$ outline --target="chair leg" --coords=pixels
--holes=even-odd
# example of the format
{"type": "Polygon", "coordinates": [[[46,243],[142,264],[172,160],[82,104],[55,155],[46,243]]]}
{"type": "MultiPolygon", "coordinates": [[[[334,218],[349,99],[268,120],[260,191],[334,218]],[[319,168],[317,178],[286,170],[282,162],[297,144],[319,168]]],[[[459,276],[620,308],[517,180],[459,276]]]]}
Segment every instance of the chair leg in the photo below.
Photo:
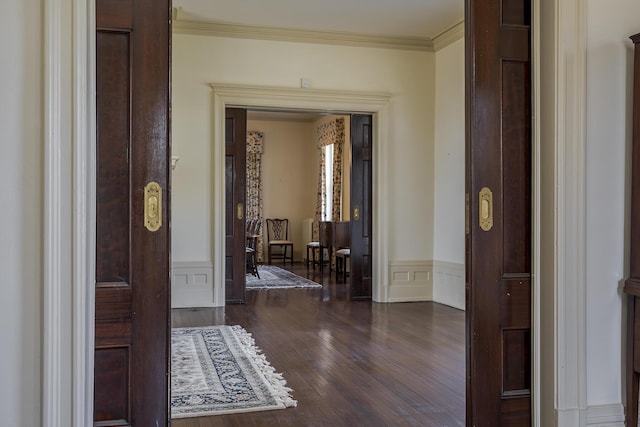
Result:
{"type": "Polygon", "coordinates": [[[252,268],[256,276],[256,277],[260,278],[259,275],[257,267],[257,259],[256,254],[254,251],[252,254],[252,268]]]}
{"type": "Polygon", "coordinates": [[[347,272],[347,261],[350,261],[350,255],[349,257],[345,257],[343,260],[343,282],[345,282],[346,284],[347,272]]]}
{"type": "Polygon", "coordinates": [[[272,263],[272,256],[271,245],[269,245],[268,248],[268,264],[271,265],[272,263]]]}
{"type": "Polygon", "coordinates": [[[312,264],[313,270],[315,270],[316,262],[316,248],[312,248],[312,264]]]}

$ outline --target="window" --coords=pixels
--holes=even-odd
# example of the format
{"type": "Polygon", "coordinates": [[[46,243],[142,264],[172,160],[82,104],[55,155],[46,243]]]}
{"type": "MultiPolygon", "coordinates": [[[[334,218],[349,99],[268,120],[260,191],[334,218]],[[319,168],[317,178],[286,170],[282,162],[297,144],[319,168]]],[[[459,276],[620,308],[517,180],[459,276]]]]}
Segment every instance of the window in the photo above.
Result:
{"type": "Polygon", "coordinates": [[[328,145],[324,146],[325,162],[325,180],[324,185],[326,190],[324,195],[325,199],[324,198],[322,217],[324,221],[332,221],[332,213],[333,191],[333,155],[334,147],[333,143],[328,145]]]}

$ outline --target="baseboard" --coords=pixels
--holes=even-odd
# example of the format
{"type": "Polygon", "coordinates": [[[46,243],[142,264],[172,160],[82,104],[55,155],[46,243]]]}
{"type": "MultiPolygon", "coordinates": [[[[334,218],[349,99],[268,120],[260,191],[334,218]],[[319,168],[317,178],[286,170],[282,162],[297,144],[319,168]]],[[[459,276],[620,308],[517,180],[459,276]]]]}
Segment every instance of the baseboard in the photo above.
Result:
{"type": "Polygon", "coordinates": [[[623,404],[611,404],[607,405],[589,406],[586,411],[586,426],[601,427],[625,427],[625,412],[623,404]]]}
{"type": "Polygon", "coordinates": [[[172,308],[211,307],[216,306],[214,299],[213,270],[213,264],[209,261],[197,261],[193,262],[174,262],[172,265],[172,300],[171,304],[172,308]]]}
{"type": "Polygon", "coordinates": [[[389,302],[433,301],[433,290],[432,281],[433,265],[431,261],[397,261],[389,263],[389,302]]]}
{"type": "Polygon", "coordinates": [[[461,263],[455,263],[435,260],[432,262],[433,270],[433,301],[463,310],[465,309],[465,266],[461,263]]]}

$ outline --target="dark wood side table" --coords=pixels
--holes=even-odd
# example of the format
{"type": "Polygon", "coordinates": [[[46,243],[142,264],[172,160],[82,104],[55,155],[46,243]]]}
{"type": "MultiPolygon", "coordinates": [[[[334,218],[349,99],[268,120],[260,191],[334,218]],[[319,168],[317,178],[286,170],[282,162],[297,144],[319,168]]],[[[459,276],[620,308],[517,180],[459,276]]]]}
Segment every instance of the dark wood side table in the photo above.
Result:
{"type": "Polygon", "coordinates": [[[624,293],[628,295],[627,330],[626,382],[627,386],[627,426],[638,426],[638,404],[640,381],[640,33],[630,37],[635,46],[634,65],[633,112],[632,172],[630,238],[630,277],[625,281],[624,293]]]}

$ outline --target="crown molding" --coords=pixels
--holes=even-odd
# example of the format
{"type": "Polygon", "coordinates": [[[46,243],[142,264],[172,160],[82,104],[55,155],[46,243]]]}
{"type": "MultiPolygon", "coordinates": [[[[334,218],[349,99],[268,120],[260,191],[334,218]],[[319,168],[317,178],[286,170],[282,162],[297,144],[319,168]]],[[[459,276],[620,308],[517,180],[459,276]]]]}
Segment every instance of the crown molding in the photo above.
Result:
{"type": "Polygon", "coordinates": [[[212,21],[181,20],[178,12],[173,21],[173,32],[179,34],[201,35],[210,36],[295,42],[377,48],[434,52],[434,42],[430,38],[422,37],[389,36],[333,31],[324,31],[262,26],[255,26],[212,21]]]}
{"type": "Polygon", "coordinates": [[[439,34],[433,38],[433,43],[434,51],[438,51],[463,38],[465,32],[464,19],[453,26],[439,34]]]}

